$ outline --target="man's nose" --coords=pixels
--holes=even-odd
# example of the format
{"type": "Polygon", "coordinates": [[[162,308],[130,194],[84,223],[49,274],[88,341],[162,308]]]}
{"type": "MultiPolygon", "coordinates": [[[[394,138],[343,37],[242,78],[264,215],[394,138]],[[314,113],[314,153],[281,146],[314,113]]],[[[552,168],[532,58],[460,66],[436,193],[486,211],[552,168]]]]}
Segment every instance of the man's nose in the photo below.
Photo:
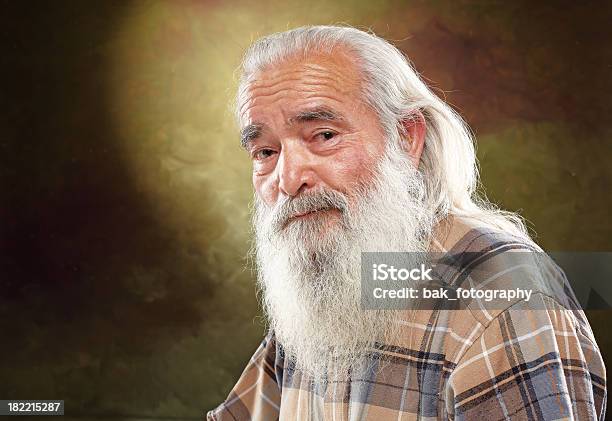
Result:
{"type": "Polygon", "coordinates": [[[300,145],[292,144],[294,142],[288,142],[290,144],[282,148],[277,163],[279,190],[284,194],[292,197],[315,186],[316,180],[315,174],[312,165],[312,160],[306,148],[300,145]]]}

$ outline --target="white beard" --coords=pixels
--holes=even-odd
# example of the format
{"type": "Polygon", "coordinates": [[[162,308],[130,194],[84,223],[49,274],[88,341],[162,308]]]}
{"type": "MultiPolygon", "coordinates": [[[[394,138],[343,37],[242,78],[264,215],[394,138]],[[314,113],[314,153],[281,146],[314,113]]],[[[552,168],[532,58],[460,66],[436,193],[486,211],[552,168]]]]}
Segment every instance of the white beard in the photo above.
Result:
{"type": "Polygon", "coordinates": [[[361,252],[420,252],[426,249],[433,222],[433,214],[423,205],[424,189],[421,177],[403,151],[390,148],[371,174],[370,181],[351,190],[350,197],[336,191],[322,190],[284,199],[271,209],[256,196],[253,222],[256,238],[254,250],[258,269],[258,282],[263,294],[263,306],[278,342],[284,349],[286,357],[294,361],[296,368],[320,381],[331,376],[344,378],[362,362],[364,357],[373,350],[376,342],[391,344],[398,333],[397,310],[364,310],[361,305],[361,252]],[[330,216],[329,212],[319,212],[309,216],[288,221],[289,216],[315,209],[336,209],[337,216],[330,216]]]}

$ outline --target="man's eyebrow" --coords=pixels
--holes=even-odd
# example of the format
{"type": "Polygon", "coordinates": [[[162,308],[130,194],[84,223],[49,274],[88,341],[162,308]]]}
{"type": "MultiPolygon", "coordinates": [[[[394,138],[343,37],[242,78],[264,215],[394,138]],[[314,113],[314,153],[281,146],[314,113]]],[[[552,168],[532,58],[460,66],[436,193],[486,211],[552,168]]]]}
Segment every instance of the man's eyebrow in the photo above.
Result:
{"type": "MultiPolygon", "coordinates": [[[[297,122],[326,121],[342,121],[346,118],[339,112],[326,107],[314,107],[314,108],[303,110],[296,113],[296,114],[289,118],[289,124],[293,124],[297,122]]],[[[246,126],[241,130],[240,137],[240,141],[243,148],[248,149],[249,144],[258,138],[262,133],[264,125],[259,123],[254,123],[246,126]]]]}
{"type": "Polygon", "coordinates": [[[344,116],[341,113],[326,107],[316,107],[314,108],[300,111],[293,116],[289,119],[289,123],[292,124],[296,122],[323,121],[339,121],[344,120],[344,116]]]}
{"type": "Polygon", "coordinates": [[[250,124],[241,130],[240,139],[241,144],[243,148],[247,149],[250,142],[258,138],[261,134],[263,129],[263,125],[256,123],[250,124]]]}

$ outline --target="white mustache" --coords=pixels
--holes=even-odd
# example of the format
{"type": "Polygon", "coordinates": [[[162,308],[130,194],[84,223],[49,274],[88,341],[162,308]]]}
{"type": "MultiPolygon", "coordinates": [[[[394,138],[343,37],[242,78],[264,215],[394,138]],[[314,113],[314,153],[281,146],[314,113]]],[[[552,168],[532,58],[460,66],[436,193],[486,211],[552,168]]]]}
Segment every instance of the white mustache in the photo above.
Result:
{"type": "Polygon", "coordinates": [[[329,210],[336,210],[340,211],[341,215],[345,215],[348,210],[349,206],[347,197],[343,194],[334,190],[328,189],[321,189],[312,193],[304,194],[292,198],[289,197],[278,203],[271,212],[271,228],[274,233],[278,233],[284,229],[290,221],[293,218],[313,212],[329,210]]]}

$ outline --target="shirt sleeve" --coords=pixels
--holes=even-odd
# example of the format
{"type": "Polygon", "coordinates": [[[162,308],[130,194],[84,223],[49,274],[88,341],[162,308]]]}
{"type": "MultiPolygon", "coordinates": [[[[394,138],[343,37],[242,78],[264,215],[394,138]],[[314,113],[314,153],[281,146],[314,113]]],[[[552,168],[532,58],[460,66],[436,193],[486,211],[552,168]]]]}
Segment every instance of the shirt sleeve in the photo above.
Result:
{"type": "Polygon", "coordinates": [[[280,363],[277,359],[276,344],[273,333],[268,333],[250,360],[236,384],[225,401],[215,409],[207,412],[206,421],[255,420],[273,420],[278,419],[281,394],[275,368],[280,363]]]}
{"type": "Polygon", "coordinates": [[[568,310],[546,295],[535,295],[531,299],[539,302],[527,304],[523,301],[502,312],[492,320],[460,359],[449,379],[447,394],[447,411],[457,420],[485,419],[490,420],[518,419],[541,420],[601,420],[605,419],[606,399],[605,368],[601,355],[584,314],[580,311],[568,310]]]}

